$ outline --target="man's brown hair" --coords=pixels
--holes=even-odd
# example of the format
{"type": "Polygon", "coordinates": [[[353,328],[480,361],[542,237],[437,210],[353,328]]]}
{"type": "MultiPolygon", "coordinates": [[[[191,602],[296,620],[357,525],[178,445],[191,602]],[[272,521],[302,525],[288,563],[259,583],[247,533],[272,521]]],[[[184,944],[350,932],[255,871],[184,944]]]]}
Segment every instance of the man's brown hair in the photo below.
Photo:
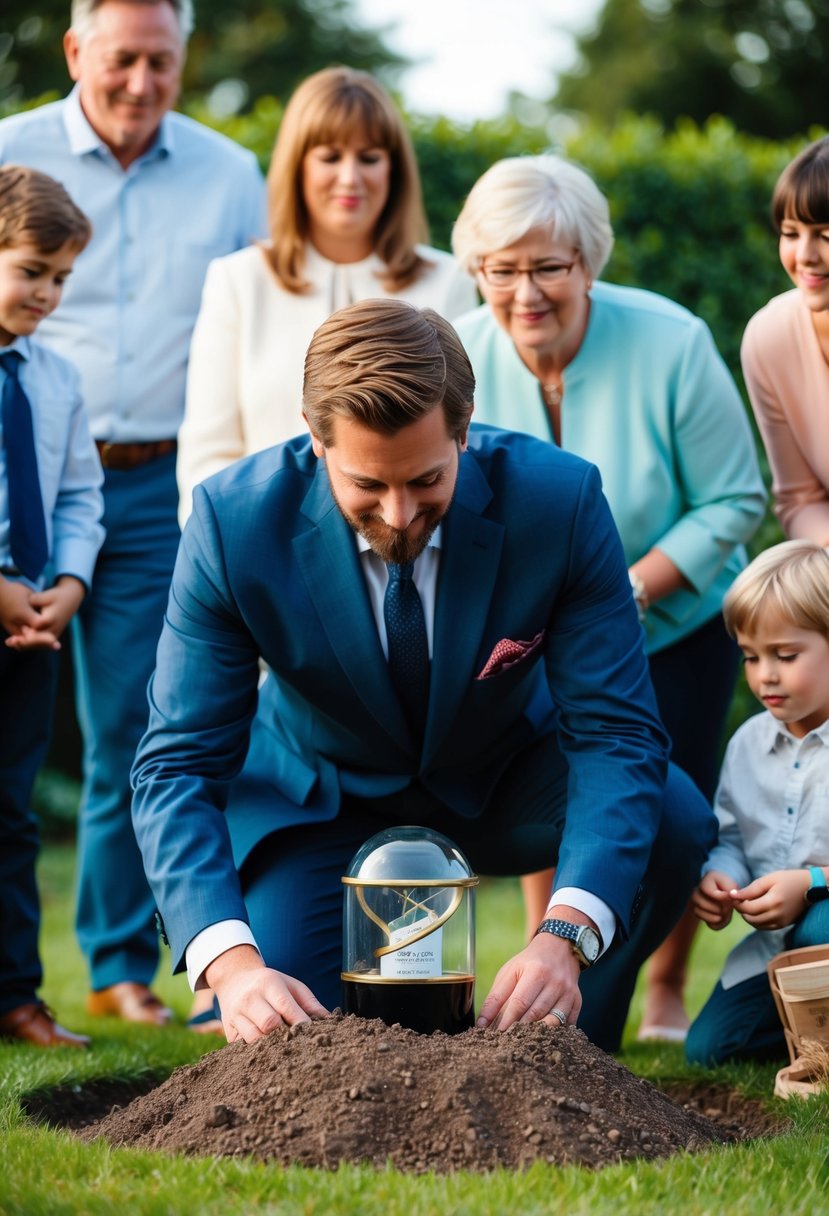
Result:
{"type": "Polygon", "coordinates": [[[392,435],[442,405],[450,438],[464,439],[472,411],[475,383],[470,361],[453,327],[433,309],[418,309],[405,302],[388,299],[365,300],[333,313],[315,332],[306,355],[303,394],[304,411],[311,430],[324,446],[333,447],[334,417],[347,417],[377,432],[392,435]]]}

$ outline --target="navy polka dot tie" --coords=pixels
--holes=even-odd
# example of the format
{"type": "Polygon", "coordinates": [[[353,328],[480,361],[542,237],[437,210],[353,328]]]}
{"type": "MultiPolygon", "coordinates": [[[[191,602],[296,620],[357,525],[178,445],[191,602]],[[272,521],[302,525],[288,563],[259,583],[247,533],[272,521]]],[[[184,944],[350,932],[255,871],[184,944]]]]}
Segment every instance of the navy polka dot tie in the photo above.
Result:
{"type": "Polygon", "coordinates": [[[384,613],[388,642],[388,661],[393,683],[406,712],[407,718],[415,737],[422,737],[428,703],[430,672],[428,642],[422,603],[413,579],[413,562],[402,565],[388,564],[388,582],[384,603],[384,613]]]}
{"type": "Polygon", "coordinates": [[[19,381],[20,353],[13,351],[0,356],[0,364],[6,374],[2,391],[2,426],[6,465],[11,558],[17,570],[34,582],[42,572],[48,557],[48,547],[34,437],[31,404],[19,381]]]}

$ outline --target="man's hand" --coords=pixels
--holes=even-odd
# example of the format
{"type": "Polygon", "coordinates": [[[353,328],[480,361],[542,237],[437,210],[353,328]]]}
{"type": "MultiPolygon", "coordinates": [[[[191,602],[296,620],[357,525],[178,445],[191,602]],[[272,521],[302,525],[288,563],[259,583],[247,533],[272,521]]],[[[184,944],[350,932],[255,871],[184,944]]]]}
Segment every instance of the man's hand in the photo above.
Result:
{"type": "Polygon", "coordinates": [[[304,984],[289,976],[266,967],[258,951],[251,945],[238,945],[218,956],[205,970],[204,979],[219,999],[224,1031],[229,1042],[240,1040],[251,1043],[281,1027],[331,1015],[304,984]]]}
{"type": "Polygon", "coordinates": [[[776,871],[760,877],[742,889],[731,889],[730,895],[738,912],[749,925],[762,930],[780,929],[789,926],[801,916],[804,910],[804,894],[811,882],[808,868],[776,871]]]}
{"type": "Polygon", "coordinates": [[[734,906],[732,895],[734,888],[734,881],[732,877],[722,872],[710,871],[703,877],[692,895],[691,902],[696,916],[714,930],[721,930],[731,922],[734,906]]]}
{"type": "MultiPolygon", "coordinates": [[[[477,1026],[503,1029],[520,1022],[544,1021],[555,1029],[563,1023],[551,1012],[555,1008],[565,1015],[567,1024],[576,1024],[583,1001],[577,984],[581,968],[568,940],[546,933],[536,935],[524,949],[501,968],[480,1011],[477,1026]]],[[[548,916],[595,927],[592,921],[581,912],[565,906],[548,909],[548,916]]]]}

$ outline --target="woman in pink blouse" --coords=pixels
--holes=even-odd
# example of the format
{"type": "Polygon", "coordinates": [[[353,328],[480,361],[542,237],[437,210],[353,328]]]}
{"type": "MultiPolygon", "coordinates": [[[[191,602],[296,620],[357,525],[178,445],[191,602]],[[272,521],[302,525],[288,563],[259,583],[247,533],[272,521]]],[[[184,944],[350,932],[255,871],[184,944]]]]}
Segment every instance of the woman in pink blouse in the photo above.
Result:
{"type": "Polygon", "coordinates": [[[744,334],[741,356],[746,385],[772,470],[775,511],[788,538],[808,538],[824,546],[829,545],[829,136],[808,146],[785,168],[775,187],[772,202],[772,218],[779,235],[779,257],[796,288],[774,298],[751,319],[744,334]]]}

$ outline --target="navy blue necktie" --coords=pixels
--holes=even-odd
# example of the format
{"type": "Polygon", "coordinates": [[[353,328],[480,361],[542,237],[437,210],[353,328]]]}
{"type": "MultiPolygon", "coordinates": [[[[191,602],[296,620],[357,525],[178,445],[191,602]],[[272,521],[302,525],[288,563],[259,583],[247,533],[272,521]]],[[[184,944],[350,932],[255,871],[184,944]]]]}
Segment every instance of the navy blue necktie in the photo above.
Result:
{"type": "Polygon", "coordinates": [[[389,578],[384,601],[384,614],[388,643],[388,661],[393,683],[404,708],[411,728],[417,738],[423,734],[428,703],[430,674],[428,642],[422,603],[413,579],[413,562],[400,565],[391,563],[387,565],[389,578]]]}
{"type": "Polygon", "coordinates": [[[36,455],[31,405],[19,381],[19,366],[22,356],[13,350],[0,356],[0,362],[6,374],[2,392],[2,425],[6,464],[11,556],[15,567],[32,582],[42,573],[48,557],[48,544],[36,455]]]}

